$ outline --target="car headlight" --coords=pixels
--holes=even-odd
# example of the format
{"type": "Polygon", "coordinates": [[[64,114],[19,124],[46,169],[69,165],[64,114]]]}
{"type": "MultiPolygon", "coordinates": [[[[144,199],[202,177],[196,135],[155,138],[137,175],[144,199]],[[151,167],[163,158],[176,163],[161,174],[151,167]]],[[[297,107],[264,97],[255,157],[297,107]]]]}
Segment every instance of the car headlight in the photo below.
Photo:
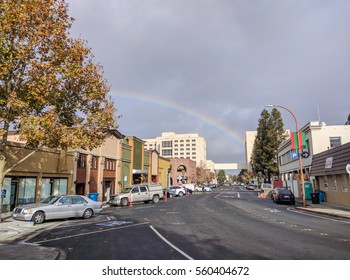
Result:
{"type": "Polygon", "coordinates": [[[25,214],[32,214],[33,213],[33,209],[24,209],[23,212],[25,214]]]}

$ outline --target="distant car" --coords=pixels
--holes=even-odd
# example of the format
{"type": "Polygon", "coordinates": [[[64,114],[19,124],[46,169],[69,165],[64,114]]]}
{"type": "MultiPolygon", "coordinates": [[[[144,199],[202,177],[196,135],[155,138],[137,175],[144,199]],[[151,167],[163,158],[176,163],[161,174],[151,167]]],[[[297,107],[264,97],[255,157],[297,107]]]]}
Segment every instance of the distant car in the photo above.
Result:
{"type": "Polygon", "coordinates": [[[272,192],[271,196],[272,200],[276,203],[289,203],[293,205],[295,205],[295,197],[293,193],[289,190],[285,189],[274,189],[272,192]]]}
{"type": "Polygon", "coordinates": [[[167,197],[167,198],[171,198],[175,196],[175,194],[174,190],[172,190],[169,188],[165,188],[164,190],[163,188],[164,198],[166,193],[167,197]]]}
{"type": "Polygon", "coordinates": [[[193,192],[193,190],[192,189],[185,186],[183,188],[185,189],[187,194],[192,194],[193,192]]]}
{"type": "Polygon", "coordinates": [[[260,190],[266,190],[264,189],[271,190],[273,189],[273,185],[268,183],[262,183],[260,188],[262,189],[260,190]]]}
{"type": "Polygon", "coordinates": [[[33,221],[35,225],[36,224],[40,224],[47,220],[54,219],[79,218],[83,218],[86,219],[90,218],[94,215],[98,215],[102,210],[102,202],[97,202],[90,199],[84,196],[80,195],[58,195],[56,196],[51,196],[43,200],[39,203],[20,206],[17,207],[13,210],[12,215],[13,219],[29,221],[33,221]]]}
{"type": "Polygon", "coordinates": [[[207,192],[211,192],[212,190],[209,186],[205,185],[200,186],[196,187],[196,191],[200,192],[204,192],[202,191],[207,192]]]}
{"type": "Polygon", "coordinates": [[[177,196],[181,197],[187,194],[187,192],[185,188],[181,186],[172,186],[171,185],[170,190],[173,191],[174,195],[177,196]]]}
{"type": "Polygon", "coordinates": [[[246,189],[249,190],[255,190],[256,189],[256,185],[252,184],[250,184],[246,186],[246,189]]]}

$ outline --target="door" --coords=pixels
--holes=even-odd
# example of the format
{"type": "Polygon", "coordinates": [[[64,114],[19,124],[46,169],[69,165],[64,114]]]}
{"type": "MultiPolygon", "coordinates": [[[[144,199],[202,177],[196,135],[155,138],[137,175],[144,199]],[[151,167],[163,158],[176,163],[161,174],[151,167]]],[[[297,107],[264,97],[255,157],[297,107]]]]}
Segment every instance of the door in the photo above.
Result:
{"type": "Polygon", "coordinates": [[[131,191],[132,197],[132,202],[137,202],[141,201],[141,194],[139,190],[139,187],[133,187],[131,191]]]}
{"type": "Polygon", "coordinates": [[[110,200],[111,186],[111,181],[105,181],[104,184],[103,200],[104,201],[108,201],[110,200]]]}
{"type": "Polygon", "coordinates": [[[10,211],[11,211],[15,208],[16,204],[16,200],[17,188],[17,182],[11,182],[11,186],[10,199],[10,211]]]}
{"type": "Polygon", "coordinates": [[[141,186],[140,189],[140,201],[147,201],[149,200],[149,196],[150,196],[148,188],[145,186],[141,186]]]}

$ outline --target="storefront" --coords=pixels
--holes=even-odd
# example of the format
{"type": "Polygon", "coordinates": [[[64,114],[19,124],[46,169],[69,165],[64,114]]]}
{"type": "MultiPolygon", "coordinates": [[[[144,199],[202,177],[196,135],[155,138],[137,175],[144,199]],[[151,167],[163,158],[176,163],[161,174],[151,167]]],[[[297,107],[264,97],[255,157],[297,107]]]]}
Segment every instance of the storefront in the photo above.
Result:
{"type": "MultiPolygon", "coordinates": [[[[70,194],[74,193],[73,182],[73,177],[74,155],[65,152],[54,150],[44,149],[34,153],[34,154],[11,170],[6,176],[3,182],[3,188],[7,194],[2,200],[2,212],[8,212],[18,205],[36,203],[51,195],[64,194],[70,194]]],[[[29,148],[25,148],[22,144],[9,142],[7,147],[10,155],[5,168],[10,168],[17,162],[33,151],[29,148]]]]}

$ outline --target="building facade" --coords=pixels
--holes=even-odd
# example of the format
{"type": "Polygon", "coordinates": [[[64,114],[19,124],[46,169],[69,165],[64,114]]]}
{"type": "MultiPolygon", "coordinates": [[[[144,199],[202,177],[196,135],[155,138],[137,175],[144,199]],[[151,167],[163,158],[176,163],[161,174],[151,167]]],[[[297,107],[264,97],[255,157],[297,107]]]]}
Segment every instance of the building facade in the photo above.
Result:
{"type": "Polygon", "coordinates": [[[197,171],[196,162],[192,160],[188,159],[171,159],[170,162],[171,166],[170,179],[170,185],[173,185],[191,183],[196,184],[197,180],[197,171]]]}
{"type": "Polygon", "coordinates": [[[2,205],[2,212],[12,211],[18,205],[37,203],[51,195],[66,194],[74,194],[75,192],[73,181],[73,172],[76,158],[74,153],[51,149],[41,149],[35,152],[34,150],[24,146],[22,143],[18,143],[7,141],[7,148],[8,159],[5,168],[9,169],[30,154],[33,153],[31,156],[16,166],[8,173],[7,173],[3,182],[3,187],[6,191],[6,196],[3,200],[2,205]]]}
{"type": "Polygon", "coordinates": [[[311,174],[315,177],[315,182],[314,189],[318,189],[325,192],[326,201],[332,203],[345,206],[350,206],[350,191],[349,193],[350,185],[350,143],[348,143],[314,155],[312,162],[311,174]]]}
{"type": "Polygon", "coordinates": [[[109,200],[110,195],[120,191],[118,182],[121,182],[121,143],[124,136],[118,130],[110,130],[103,144],[100,146],[92,150],[84,150],[80,149],[74,150],[76,157],[74,177],[75,191],[76,194],[88,196],[91,193],[98,193],[98,200],[103,201],[109,200]]]}
{"type": "Polygon", "coordinates": [[[169,159],[174,158],[178,158],[189,159],[195,161],[198,167],[202,163],[206,164],[206,143],[205,139],[197,134],[177,134],[173,132],[165,132],[160,136],[155,138],[149,139],[143,139],[145,142],[145,150],[157,150],[161,157],[167,158],[169,159]]]}
{"type": "MultiPolygon", "coordinates": [[[[303,152],[306,152],[302,160],[303,168],[304,180],[313,183],[314,179],[311,174],[311,168],[313,157],[316,154],[339,146],[346,143],[350,142],[350,125],[341,125],[327,126],[326,124],[316,121],[310,122],[300,129],[300,132],[305,132],[306,143],[306,147],[303,148],[303,152]]],[[[281,144],[278,150],[278,162],[280,179],[285,182],[285,186],[288,186],[294,189],[296,195],[299,195],[300,190],[298,186],[300,185],[299,180],[299,163],[298,156],[295,150],[292,149],[290,138],[281,144]]]]}

